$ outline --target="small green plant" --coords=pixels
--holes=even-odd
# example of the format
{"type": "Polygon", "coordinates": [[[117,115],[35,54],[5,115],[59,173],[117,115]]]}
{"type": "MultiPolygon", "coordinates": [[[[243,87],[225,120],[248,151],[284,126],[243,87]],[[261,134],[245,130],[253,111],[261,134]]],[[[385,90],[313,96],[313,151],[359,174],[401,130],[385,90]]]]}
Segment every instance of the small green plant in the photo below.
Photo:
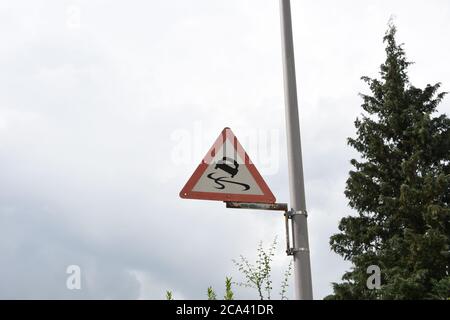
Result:
{"type": "Polygon", "coordinates": [[[166,291],[166,300],[174,300],[173,297],[173,295],[171,291],[166,291]]]}
{"type": "Polygon", "coordinates": [[[207,288],[207,294],[208,300],[217,300],[217,297],[215,292],[211,286],[207,288]]]}
{"type": "Polygon", "coordinates": [[[291,275],[292,271],[292,268],[293,262],[291,259],[291,262],[290,262],[287,270],[285,271],[283,279],[280,288],[281,286],[280,296],[282,301],[283,300],[288,300],[287,295],[286,297],[288,286],[289,286],[288,281],[291,275]]]}
{"type": "Polygon", "coordinates": [[[234,294],[231,287],[232,285],[232,278],[230,277],[231,278],[226,277],[226,281],[225,283],[226,289],[225,293],[224,300],[233,300],[234,294]]]}
{"type": "MultiPolygon", "coordinates": [[[[277,237],[275,237],[274,241],[267,250],[263,248],[262,242],[259,243],[257,250],[257,258],[254,264],[250,263],[248,259],[241,255],[239,260],[232,260],[234,264],[238,267],[238,269],[244,276],[246,282],[235,283],[239,286],[253,288],[257,290],[259,298],[262,300],[271,300],[272,285],[271,274],[272,269],[271,265],[275,252],[277,244],[277,237]]],[[[281,292],[280,290],[281,299],[287,299],[286,295],[288,286],[288,280],[291,273],[292,265],[289,265],[288,269],[284,274],[284,278],[281,284],[281,292]]]]}
{"type": "MultiPolygon", "coordinates": [[[[255,288],[256,289],[261,300],[270,300],[273,288],[272,284],[271,275],[272,268],[271,264],[274,256],[277,244],[277,236],[268,249],[265,249],[261,241],[258,246],[257,251],[257,259],[252,265],[246,257],[241,255],[239,260],[232,260],[239,270],[244,276],[246,282],[232,282],[232,277],[226,277],[225,282],[225,293],[223,299],[226,300],[234,300],[234,293],[232,289],[233,284],[243,287],[255,288]]],[[[281,300],[287,300],[287,293],[289,285],[289,281],[292,271],[292,260],[287,269],[284,273],[279,292],[281,300]]],[[[217,295],[212,286],[207,288],[207,300],[217,300],[217,295]]],[[[173,296],[171,291],[166,291],[166,300],[173,300],[173,296]]]]}

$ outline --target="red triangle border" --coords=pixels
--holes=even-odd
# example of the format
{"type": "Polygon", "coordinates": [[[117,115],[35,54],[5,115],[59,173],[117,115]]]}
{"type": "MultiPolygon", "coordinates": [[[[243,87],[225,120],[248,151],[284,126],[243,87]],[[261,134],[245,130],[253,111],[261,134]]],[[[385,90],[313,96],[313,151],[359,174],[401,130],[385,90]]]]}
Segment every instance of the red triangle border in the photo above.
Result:
{"type": "Polygon", "coordinates": [[[243,148],[229,127],[225,127],[213,145],[203,159],[181,191],[180,196],[181,198],[190,199],[197,199],[223,201],[240,202],[271,203],[275,203],[276,199],[271,191],[243,148]],[[261,195],[250,195],[240,194],[192,191],[193,189],[214,158],[216,149],[217,151],[225,142],[228,138],[241,158],[244,162],[247,168],[257,183],[263,194],[261,195]]]}

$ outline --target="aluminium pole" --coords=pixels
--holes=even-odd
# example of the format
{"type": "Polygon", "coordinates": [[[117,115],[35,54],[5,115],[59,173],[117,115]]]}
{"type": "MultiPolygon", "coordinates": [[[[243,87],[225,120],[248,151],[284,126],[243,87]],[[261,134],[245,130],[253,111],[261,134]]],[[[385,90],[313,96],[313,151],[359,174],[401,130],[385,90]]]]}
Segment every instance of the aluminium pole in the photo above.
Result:
{"type": "Polygon", "coordinates": [[[295,287],[295,299],[302,300],[309,300],[313,299],[309,248],[305,195],[300,132],[295,69],[290,0],[280,0],[281,22],[282,50],[284,83],[285,106],[288,161],[288,166],[291,206],[293,210],[292,222],[293,242],[294,275],[295,287]]]}

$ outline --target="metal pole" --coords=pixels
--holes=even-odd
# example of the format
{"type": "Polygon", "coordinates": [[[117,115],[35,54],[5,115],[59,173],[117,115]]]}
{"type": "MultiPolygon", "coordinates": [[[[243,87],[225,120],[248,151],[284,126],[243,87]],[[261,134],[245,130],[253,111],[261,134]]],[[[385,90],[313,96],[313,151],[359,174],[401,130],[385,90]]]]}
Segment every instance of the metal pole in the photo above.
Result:
{"type": "Polygon", "coordinates": [[[301,146],[299,119],[298,108],[295,69],[290,0],[280,0],[281,18],[282,51],[283,65],[286,121],[287,140],[288,162],[290,193],[291,206],[294,211],[294,215],[292,219],[294,269],[295,293],[295,298],[301,300],[313,300],[309,247],[306,209],[304,183],[301,146]]]}

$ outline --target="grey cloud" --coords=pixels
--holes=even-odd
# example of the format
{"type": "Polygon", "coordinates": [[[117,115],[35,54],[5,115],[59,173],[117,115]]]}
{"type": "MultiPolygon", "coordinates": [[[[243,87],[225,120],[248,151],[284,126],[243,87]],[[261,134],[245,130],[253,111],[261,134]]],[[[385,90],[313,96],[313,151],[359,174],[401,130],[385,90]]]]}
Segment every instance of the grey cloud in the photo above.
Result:
{"type": "MultiPolygon", "coordinates": [[[[186,201],[178,198],[179,191],[221,129],[229,125],[239,137],[256,130],[278,130],[280,134],[279,171],[265,177],[280,202],[288,202],[278,5],[275,1],[154,1],[125,4],[97,1],[51,1],[37,4],[23,0],[0,6],[0,23],[0,66],[0,198],[0,298],[163,298],[165,290],[171,289],[180,298],[203,298],[207,286],[212,285],[220,292],[226,275],[239,276],[231,260],[241,254],[252,255],[259,240],[269,243],[277,233],[281,237],[275,271],[277,281],[289,260],[283,253],[283,220],[279,214],[227,210],[221,202],[186,201]],[[202,126],[201,146],[187,163],[175,164],[170,157],[175,146],[172,135],[177,129],[193,133],[196,122],[202,126]],[[83,288],[80,292],[66,290],[66,266],[77,263],[82,268],[83,288]],[[80,29],[66,28],[67,5],[80,6],[80,29]]],[[[442,64],[450,49],[441,39],[449,37],[449,5],[445,2],[396,1],[369,2],[345,1],[338,4],[324,0],[319,2],[294,2],[293,8],[304,160],[315,297],[320,298],[331,292],[330,283],[337,280],[348,265],[329,250],[328,239],[336,230],[340,217],[352,213],[343,194],[350,158],[356,155],[346,144],[346,138],[354,134],[353,121],[360,112],[358,92],[367,90],[358,78],[362,75],[375,75],[383,57],[381,38],[390,14],[397,13],[400,40],[406,42],[407,53],[418,63],[412,69],[413,81],[442,81],[447,89],[450,76],[442,64]],[[421,47],[426,40],[441,44],[431,60],[430,52],[421,47]]],[[[238,297],[255,297],[253,292],[237,289],[238,297]]],[[[440,110],[448,113],[450,104],[446,101],[440,110]]]]}

